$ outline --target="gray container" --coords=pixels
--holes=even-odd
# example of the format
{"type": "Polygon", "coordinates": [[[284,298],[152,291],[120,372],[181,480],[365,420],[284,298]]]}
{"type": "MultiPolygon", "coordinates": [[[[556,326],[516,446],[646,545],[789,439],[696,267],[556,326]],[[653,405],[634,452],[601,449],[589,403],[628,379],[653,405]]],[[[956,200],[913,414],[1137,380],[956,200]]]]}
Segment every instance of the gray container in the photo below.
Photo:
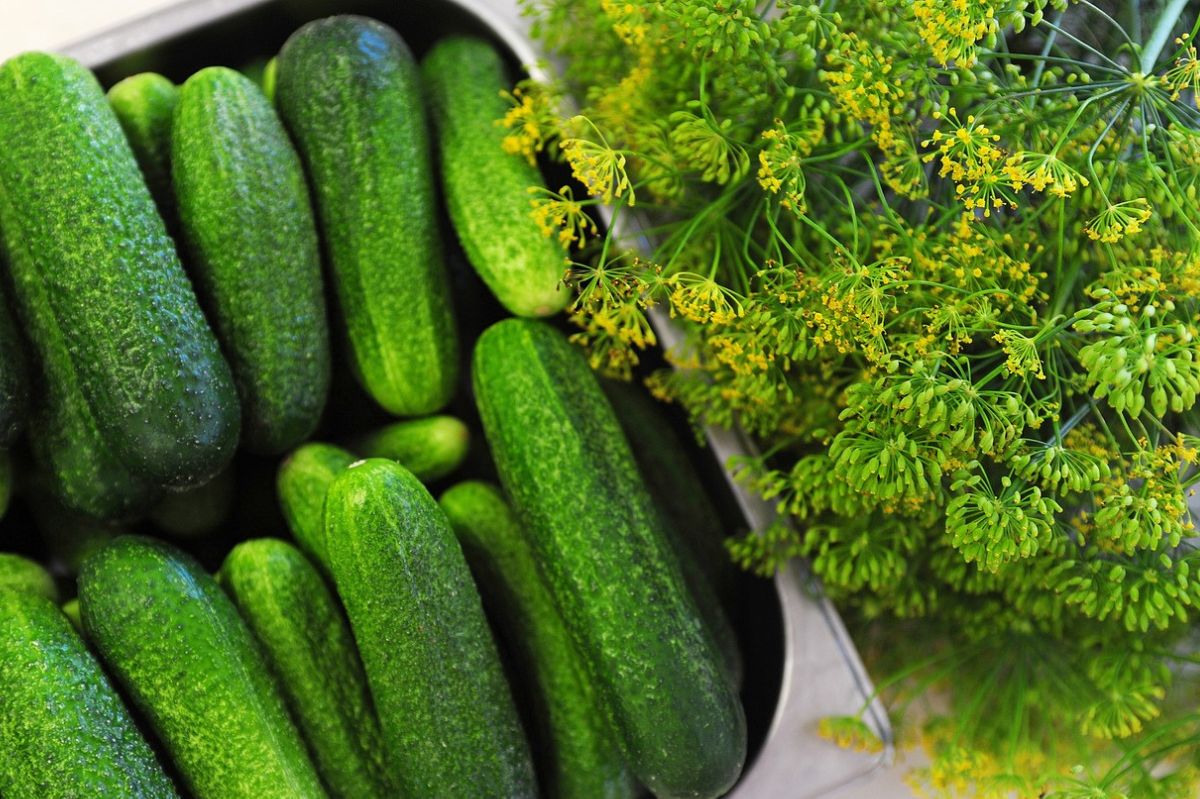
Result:
{"type": "MultiPolygon", "coordinates": [[[[804,564],[795,561],[773,580],[782,619],[782,680],[770,728],[755,757],[730,795],[739,799],[815,799],[835,794],[890,765],[893,755],[890,726],[856,650],[838,614],[804,564]],[[823,716],[857,714],[865,708],[864,718],[886,745],[876,755],[846,751],[816,736],[816,725],[823,716]]],[[[293,29],[308,20],[339,13],[363,13],[394,25],[407,37],[417,35],[428,21],[437,20],[436,30],[461,29],[495,38],[537,77],[539,54],[527,34],[528,20],[520,14],[516,0],[410,0],[404,3],[364,0],[188,0],[63,48],[66,53],[95,68],[131,72],[141,69],[143,59],[163,50],[170,52],[215,25],[222,35],[208,41],[208,63],[230,63],[230,56],[267,57],[293,29]],[[245,12],[253,12],[254,25],[238,25],[245,12]]],[[[772,507],[737,484],[722,470],[742,516],[751,529],[764,530],[776,516],[772,507]]],[[[738,430],[708,429],[707,434],[712,454],[721,465],[733,457],[754,453],[754,444],[738,430]]],[[[664,348],[680,345],[682,334],[663,313],[651,319],[664,348]]]]}

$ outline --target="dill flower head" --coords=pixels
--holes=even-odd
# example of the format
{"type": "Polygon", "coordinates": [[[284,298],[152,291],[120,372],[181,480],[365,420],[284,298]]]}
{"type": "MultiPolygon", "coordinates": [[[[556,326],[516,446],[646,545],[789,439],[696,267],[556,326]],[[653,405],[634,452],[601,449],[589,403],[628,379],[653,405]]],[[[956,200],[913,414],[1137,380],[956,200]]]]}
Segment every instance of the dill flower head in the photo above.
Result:
{"type": "Polygon", "coordinates": [[[1133,236],[1141,232],[1145,223],[1152,217],[1152,211],[1146,198],[1136,198],[1131,200],[1107,204],[1098,214],[1087,221],[1084,230],[1089,238],[1106,243],[1115,243],[1126,237],[1133,236]]]}

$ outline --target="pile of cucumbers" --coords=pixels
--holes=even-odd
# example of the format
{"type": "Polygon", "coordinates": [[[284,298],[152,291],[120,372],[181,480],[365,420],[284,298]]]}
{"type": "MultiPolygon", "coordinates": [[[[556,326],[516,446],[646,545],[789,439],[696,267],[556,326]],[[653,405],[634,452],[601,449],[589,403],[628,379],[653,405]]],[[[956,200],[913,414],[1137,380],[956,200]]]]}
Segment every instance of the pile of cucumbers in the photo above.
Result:
{"type": "MultiPolygon", "coordinates": [[[[536,168],[501,148],[505,63],[487,41],[456,36],[437,43],[419,65],[396,32],[375,20],[344,15],[309,23],[289,38],[260,85],[230,68],[204,68],[179,86],[156,74],[134,75],[105,92],[86,67],[61,56],[29,52],[0,65],[0,447],[11,448],[22,490],[51,504],[45,518],[99,526],[151,517],[164,528],[197,531],[238,486],[226,468],[237,449],[280,462],[276,497],[293,539],[242,539],[214,575],[175,544],[138,534],[104,538],[79,557],[75,597],[61,606],[63,582],[26,557],[0,553],[0,796],[4,799],[110,799],[191,796],[201,799],[564,797],[718,797],[738,779],[747,751],[739,653],[726,611],[731,585],[719,521],[670,427],[636,387],[602,382],[548,318],[567,306],[566,252],[530,218],[528,188],[542,179],[536,168]],[[460,341],[438,223],[443,204],[471,268],[511,316],[471,341],[460,341]],[[329,400],[336,350],[369,398],[400,421],[337,443],[313,441],[329,400]],[[498,482],[448,479],[471,451],[469,425],[443,412],[459,383],[460,348],[469,356],[471,389],[498,482]]],[[[13,476],[0,471],[4,505],[13,476]]]]}

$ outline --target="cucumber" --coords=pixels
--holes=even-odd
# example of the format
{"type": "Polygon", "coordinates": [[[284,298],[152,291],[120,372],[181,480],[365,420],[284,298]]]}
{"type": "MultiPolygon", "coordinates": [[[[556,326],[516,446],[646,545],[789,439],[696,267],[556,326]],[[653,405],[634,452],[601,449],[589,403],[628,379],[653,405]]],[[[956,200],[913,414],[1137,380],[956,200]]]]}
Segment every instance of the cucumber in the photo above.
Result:
{"type": "Polygon", "coordinates": [[[71,624],[75,630],[81,634],[83,633],[83,628],[78,597],[69,600],[60,607],[61,611],[71,624]]]}
{"type": "Polygon", "coordinates": [[[445,477],[459,467],[468,454],[470,433],[466,425],[460,420],[451,416],[442,415],[402,421],[388,425],[366,436],[355,449],[365,457],[387,458],[396,461],[426,483],[445,477]]]}
{"type": "Polygon", "coordinates": [[[199,486],[181,491],[165,493],[160,501],[149,513],[149,520],[167,536],[179,539],[194,539],[216,532],[229,516],[235,499],[234,465],[230,464],[209,482],[199,486]]]}
{"type": "Polygon", "coordinates": [[[386,410],[400,416],[428,415],[445,405],[454,390],[457,367],[457,339],[439,233],[419,73],[408,48],[392,28],[363,17],[339,16],[308,23],[289,38],[278,57],[275,100],[307,167],[356,374],[368,393],[386,410]]]}
{"type": "Polygon", "coordinates": [[[181,89],[171,142],[173,176],[181,224],[192,257],[190,265],[200,294],[231,365],[241,402],[243,444],[257,454],[276,455],[300,443],[314,431],[327,398],[330,378],[330,359],[318,240],[302,165],[270,103],[252,81],[232,69],[211,66],[192,75],[181,89]]]}
{"type": "Polygon", "coordinates": [[[625,765],[604,717],[599,698],[539,571],[527,538],[499,490],[486,482],[470,481],[457,484],[442,495],[439,501],[477,575],[481,576],[485,597],[498,603],[502,631],[518,659],[514,672],[521,675],[535,706],[536,727],[535,748],[544,762],[540,781],[546,795],[558,799],[614,799],[638,797],[637,785],[625,765]]]}
{"type": "Polygon", "coordinates": [[[339,474],[357,460],[353,454],[337,446],[314,442],[303,445],[292,453],[280,466],[277,478],[277,489],[280,505],[288,527],[300,548],[326,573],[330,574],[329,557],[325,541],[324,507],[328,488],[339,474]]]}
{"type": "Polygon", "coordinates": [[[137,536],[121,536],[86,559],[78,581],[81,615],[86,633],[107,666],[146,719],[169,754],[189,792],[199,799],[303,799],[326,796],[256,641],[230,600],[192,558],[163,543],[137,536]]]}
{"type": "Polygon", "coordinates": [[[354,639],[338,603],[318,571],[301,552],[289,543],[273,539],[255,539],[238,544],[227,556],[218,578],[263,646],[292,713],[306,740],[318,769],[333,796],[348,799],[388,799],[397,793],[390,785],[382,737],[354,639]]]}
{"type": "Polygon", "coordinates": [[[530,214],[530,188],[544,184],[537,167],[521,156],[503,150],[504,130],[496,125],[508,108],[502,92],[512,86],[499,53],[487,41],[458,36],[441,40],[422,61],[422,72],[440,156],[440,170],[446,206],[459,240],[472,266],[504,307],[517,316],[546,316],[563,310],[572,295],[562,283],[568,264],[567,253],[558,238],[545,235],[530,214]]]}
{"type": "Polygon", "coordinates": [[[325,509],[326,537],[334,580],[349,617],[370,684],[401,795],[419,797],[533,797],[538,795],[529,752],[472,577],[447,519],[419,480],[392,460],[368,459],[354,464],[339,475],[329,489],[325,509]]]}
{"type": "Polygon", "coordinates": [[[146,72],[128,77],[113,85],[107,93],[107,97],[128,140],[151,193],[164,216],[169,219],[174,216],[175,202],[171,179],[171,159],[170,150],[173,114],[179,99],[179,88],[171,81],[158,73],[146,72]]]}
{"type": "Polygon", "coordinates": [[[485,432],[503,484],[530,538],[540,567],[607,708],[625,758],[638,778],[658,796],[718,796],[732,785],[741,771],[746,751],[745,717],[715,644],[696,607],[618,423],[592,371],[563,335],[543,323],[509,318],[487,329],[476,344],[473,367],[475,392],[485,432]]]}
{"type": "Polygon", "coordinates": [[[55,363],[43,371],[55,384],[50,393],[77,394],[69,401],[86,404],[101,438],[121,464],[155,485],[185,486],[207,480],[229,461],[237,441],[239,416],[232,376],[204,316],[120,126],[93,74],[70,58],[29,52],[0,65],[0,233],[9,263],[19,315],[38,361],[55,363]]]}
{"type": "MultiPolygon", "coordinates": [[[[18,329],[4,282],[0,280],[0,448],[11,446],[24,429],[29,409],[28,387],[29,383],[29,366],[25,350],[25,343],[18,329]]],[[[5,268],[4,260],[0,252],[0,272],[5,268]]],[[[4,238],[0,234],[0,243],[4,238]]]]}
{"type": "Polygon", "coordinates": [[[0,753],[0,795],[9,799],[167,799],[178,794],[99,665],[67,618],[45,597],[0,590],[0,753]]]}
{"type": "Polygon", "coordinates": [[[41,596],[54,602],[58,599],[57,587],[51,575],[39,564],[21,556],[10,553],[0,553],[0,592],[11,591],[41,596]]]}
{"type": "Polygon", "coordinates": [[[264,66],[261,77],[261,87],[265,96],[273,103],[275,102],[275,91],[278,63],[277,57],[271,57],[264,66]]]}
{"type": "Polygon", "coordinates": [[[122,522],[102,520],[85,515],[66,507],[36,482],[29,494],[29,506],[47,554],[47,561],[54,572],[73,576],[77,574],[83,562],[92,553],[128,530],[128,525],[122,522]]]}

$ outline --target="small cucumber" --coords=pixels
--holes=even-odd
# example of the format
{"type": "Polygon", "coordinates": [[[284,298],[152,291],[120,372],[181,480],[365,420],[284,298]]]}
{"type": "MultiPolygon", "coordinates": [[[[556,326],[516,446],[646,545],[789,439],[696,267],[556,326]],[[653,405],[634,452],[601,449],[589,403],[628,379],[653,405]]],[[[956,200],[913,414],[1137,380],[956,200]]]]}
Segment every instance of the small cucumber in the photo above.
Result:
{"type": "Polygon", "coordinates": [[[311,562],[295,546],[276,539],[255,539],[238,544],[228,555],[218,577],[263,647],[279,681],[290,709],[308,743],[313,758],[332,795],[346,799],[386,799],[396,794],[390,785],[382,737],[354,639],[335,597],[311,562]]]}
{"type": "Polygon", "coordinates": [[[147,538],[123,535],[86,559],[78,581],[83,627],[110,670],[140,710],[171,757],[189,791],[199,799],[310,799],[326,795],[256,641],[229,599],[193,559],[170,546],[147,538]]]}
{"type": "Polygon", "coordinates": [[[61,606],[61,611],[65,617],[69,620],[75,630],[83,635],[83,628],[78,597],[69,600],[61,606]]]}
{"type": "Polygon", "coordinates": [[[330,358],[318,239],[301,162],[271,104],[252,81],[228,67],[209,67],[191,76],[181,89],[171,142],[173,175],[181,225],[192,256],[190,266],[200,294],[231,365],[241,402],[243,444],[258,454],[275,455],[295,446],[313,433],[324,406],[330,382],[330,358]]]}
{"type": "Polygon", "coordinates": [[[419,480],[392,460],[370,459],[353,464],[335,479],[326,498],[326,536],[335,584],[347,611],[364,664],[402,795],[418,797],[535,797],[537,791],[529,752],[474,583],[459,545],[444,514],[419,480]]]}
{"type": "Polygon", "coordinates": [[[547,316],[563,309],[572,295],[562,283],[568,261],[567,254],[557,238],[545,235],[530,214],[530,189],[543,184],[536,166],[502,148],[505,132],[496,125],[508,108],[502,92],[512,86],[499,53],[484,40],[455,36],[438,42],[422,62],[422,71],[439,147],[442,184],[449,216],[470,263],[503,306],[517,316],[547,316]]]}
{"type": "MultiPolygon", "coordinates": [[[[29,365],[25,350],[25,343],[16,323],[14,312],[4,282],[0,280],[0,448],[10,446],[25,428],[26,418],[29,412],[29,365]]],[[[3,256],[0,252],[0,271],[5,268],[3,256]]],[[[0,243],[4,237],[0,235],[0,243]]]]}
{"type": "Polygon", "coordinates": [[[180,539],[190,539],[202,537],[218,530],[228,517],[233,506],[236,490],[233,463],[204,485],[180,491],[166,492],[159,503],[150,511],[148,518],[157,528],[170,537],[180,539]]]}
{"type": "Polygon", "coordinates": [[[96,660],[63,613],[45,597],[0,590],[0,753],[0,795],[9,799],[173,799],[178,794],[96,660]]]}
{"type": "Polygon", "coordinates": [[[746,753],[746,727],[742,707],[722,665],[719,651],[695,604],[615,415],[585,360],[560,333],[544,323],[509,318],[492,326],[477,340],[473,365],[474,388],[483,424],[503,485],[529,536],[540,567],[605,704],[627,761],[639,779],[657,795],[711,797],[724,793],[739,776],[746,753]]]}
{"type": "Polygon", "coordinates": [[[93,74],[70,58],[27,52],[0,65],[0,230],[14,284],[14,298],[34,355],[42,362],[54,362],[44,373],[54,384],[49,393],[72,393],[71,402],[85,404],[103,442],[121,464],[151,483],[181,487],[205,481],[222,468],[233,454],[239,430],[238,404],[230,369],[203,314],[119,123],[93,74]]]}
{"type": "Polygon", "coordinates": [[[58,601],[58,592],[56,584],[50,574],[39,564],[21,556],[9,553],[0,553],[0,592],[11,591],[41,596],[54,602],[58,601]]]}
{"type": "Polygon", "coordinates": [[[113,85],[106,95],[128,140],[148,186],[159,208],[168,220],[174,215],[175,201],[171,181],[171,163],[170,148],[173,115],[179,99],[179,89],[172,81],[157,73],[147,72],[133,75],[113,85]]]}
{"type": "Polygon", "coordinates": [[[65,506],[36,482],[29,494],[28,504],[47,553],[47,561],[53,572],[66,574],[73,577],[90,554],[129,530],[125,523],[97,519],[80,513],[65,506]]]}
{"type": "Polygon", "coordinates": [[[355,449],[365,457],[375,457],[395,460],[424,482],[428,483],[446,476],[459,467],[468,454],[470,433],[465,423],[452,416],[441,415],[397,422],[384,427],[365,437],[355,449]]]}
{"type": "Polygon", "coordinates": [[[409,49],[392,28],[364,17],[336,16],[306,24],[289,38],[278,57],[275,100],[307,167],[356,372],[367,391],[385,410],[405,417],[437,412],[450,398],[457,378],[457,340],[450,300],[448,278],[439,237],[433,181],[419,74],[409,49]]]}
{"type": "Polygon", "coordinates": [[[475,571],[482,578],[485,598],[498,602],[502,632],[519,660],[514,671],[523,677],[534,702],[538,736],[533,741],[544,762],[540,781],[547,796],[559,799],[632,799],[639,795],[636,782],[626,767],[607,723],[599,699],[565,625],[542,578],[528,540],[500,491],[491,485],[473,480],[455,485],[443,494],[439,501],[475,571]]]}
{"type": "Polygon", "coordinates": [[[330,573],[329,558],[325,540],[324,508],[328,489],[338,475],[358,459],[348,451],[333,445],[314,442],[299,447],[280,466],[277,478],[277,489],[280,505],[288,527],[300,548],[326,573],[330,573]]]}

